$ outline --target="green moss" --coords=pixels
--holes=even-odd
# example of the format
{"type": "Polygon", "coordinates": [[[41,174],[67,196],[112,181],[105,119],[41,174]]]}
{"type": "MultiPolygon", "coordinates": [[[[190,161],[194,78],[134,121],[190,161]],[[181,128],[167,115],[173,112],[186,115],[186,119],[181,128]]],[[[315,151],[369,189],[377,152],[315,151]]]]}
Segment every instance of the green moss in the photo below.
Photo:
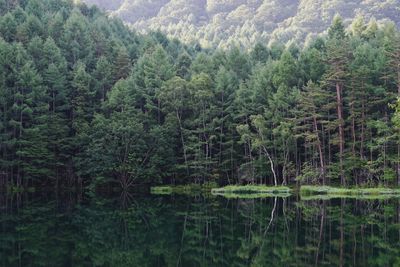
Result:
{"type": "Polygon", "coordinates": [[[372,188],[339,188],[327,186],[301,186],[300,191],[301,198],[318,195],[327,196],[330,198],[345,197],[350,197],[359,198],[364,197],[370,199],[375,196],[378,198],[382,198],[382,196],[390,196],[388,197],[399,196],[400,198],[400,189],[386,188],[382,187],[372,188]]]}
{"type": "Polygon", "coordinates": [[[243,186],[237,185],[231,185],[229,186],[224,186],[226,187],[212,189],[212,193],[215,194],[226,194],[230,193],[239,194],[254,194],[258,193],[260,194],[264,193],[271,194],[285,193],[289,193],[292,191],[289,187],[283,186],[279,186],[275,187],[260,185],[247,185],[243,186]]]}

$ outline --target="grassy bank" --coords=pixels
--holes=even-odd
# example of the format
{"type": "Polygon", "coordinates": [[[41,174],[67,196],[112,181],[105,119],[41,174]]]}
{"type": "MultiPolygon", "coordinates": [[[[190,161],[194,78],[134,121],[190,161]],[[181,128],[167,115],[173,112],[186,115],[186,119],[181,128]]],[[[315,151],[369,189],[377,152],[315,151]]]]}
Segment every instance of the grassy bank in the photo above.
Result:
{"type": "MultiPolygon", "coordinates": [[[[185,195],[208,194],[210,193],[215,196],[223,196],[227,198],[255,198],[278,197],[288,197],[292,194],[292,189],[286,186],[276,186],[278,187],[261,185],[231,185],[216,189],[217,185],[212,183],[202,185],[196,184],[172,186],[163,186],[151,187],[151,194],[163,195],[180,194],[185,195]]],[[[382,187],[372,188],[345,188],[326,186],[307,186],[305,185],[300,187],[299,193],[303,200],[319,199],[346,198],[369,199],[385,199],[395,197],[400,197],[400,189],[386,188],[382,187]]]]}
{"type": "Polygon", "coordinates": [[[396,198],[400,198],[400,194],[398,195],[393,194],[389,195],[388,194],[384,195],[385,194],[375,195],[370,194],[358,195],[354,195],[356,194],[350,195],[346,195],[326,194],[316,194],[312,195],[301,195],[301,200],[304,201],[321,200],[342,199],[347,199],[368,200],[386,200],[396,198]]]}
{"type": "Polygon", "coordinates": [[[211,193],[215,196],[222,196],[229,199],[249,199],[266,198],[270,198],[274,197],[285,198],[289,197],[292,195],[289,193],[219,193],[213,192],[211,193]]]}
{"type": "Polygon", "coordinates": [[[216,188],[211,191],[214,194],[247,194],[290,194],[291,190],[289,187],[283,186],[276,186],[278,187],[259,185],[246,185],[242,186],[238,185],[230,185],[220,188],[216,188]]]}
{"type": "Polygon", "coordinates": [[[300,191],[300,196],[306,196],[311,197],[317,195],[321,195],[326,196],[330,198],[339,197],[358,197],[371,198],[373,197],[380,198],[383,196],[400,196],[400,189],[396,189],[380,187],[374,188],[342,188],[327,186],[301,186],[300,191]]]}

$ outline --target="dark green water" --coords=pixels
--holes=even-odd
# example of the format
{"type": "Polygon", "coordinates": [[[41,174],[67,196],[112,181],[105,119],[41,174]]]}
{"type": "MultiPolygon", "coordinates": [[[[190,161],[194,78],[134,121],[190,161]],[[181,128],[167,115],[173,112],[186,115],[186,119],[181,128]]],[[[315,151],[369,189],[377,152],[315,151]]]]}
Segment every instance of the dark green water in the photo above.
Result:
{"type": "Polygon", "coordinates": [[[275,198],[247,200],[230,200],[212,197],[154,196],[128,196],[85,199],[72,194],[59,196],[37,194],[33,195],[16,195],[12,198],[1,195],[0,200],[0,266],[8,267],[19,266],[193,266],[400,266],[400,200],[354,200],[346,199],[301,201],[294,198],[275,198]]]}

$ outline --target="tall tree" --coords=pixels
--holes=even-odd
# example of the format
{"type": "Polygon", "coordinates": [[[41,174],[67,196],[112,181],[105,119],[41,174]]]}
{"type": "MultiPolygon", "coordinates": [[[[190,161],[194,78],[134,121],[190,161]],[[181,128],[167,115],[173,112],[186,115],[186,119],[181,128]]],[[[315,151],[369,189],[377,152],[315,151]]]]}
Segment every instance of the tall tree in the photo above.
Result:
{"type": "Polygon", "coordinates": [[[18,92],[17,100],[19,112],[19,129],[16,155],[19,159],[18,176],[17,185],[28,185],[29,181],[44,182],[39,180],[52,175],[49,164],[53,159],[49,150],[47,142],[48,131],[48,119],[47,115],[48,107],[46,90],[42,85],[42,80],[34,68],[32,63],[28,61],[19,72],[17,84],[18,92]]]}
{"type": "Polygon", "coordinates": [[[331,26],[328,31],[329,39],[327,43],[327,59],[328,69],[325,78],[327,82],[328,86],[334,86],[336,94],[337,110],[338,140],[339,152],[339,174],[342,186],[346,184],[343,166],[344,162],[345,136],[345,122],[344,113],[343,96],[347,72],[349,53],[347,37],[344,30],[344,26],[340,16],[336,15],[331,26]]]}

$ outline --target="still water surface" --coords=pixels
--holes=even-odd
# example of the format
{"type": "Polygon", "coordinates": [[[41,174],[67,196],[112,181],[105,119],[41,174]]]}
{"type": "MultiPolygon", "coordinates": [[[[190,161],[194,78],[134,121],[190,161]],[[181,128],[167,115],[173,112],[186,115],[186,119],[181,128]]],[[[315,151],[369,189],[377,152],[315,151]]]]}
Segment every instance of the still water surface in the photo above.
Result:
{"type": "Polygon", "coordinates": [[[137,196],[124,194],[116,197],[83,198],[72,194],[56,196],[45,194],[0,196],[0,267],[24,266],[149,266],[232,266],[400,266],[400,199],[372,200],[339,199],[327,200],[303,200],[295,198],[231,199],[207,196],[137,196]]]}

